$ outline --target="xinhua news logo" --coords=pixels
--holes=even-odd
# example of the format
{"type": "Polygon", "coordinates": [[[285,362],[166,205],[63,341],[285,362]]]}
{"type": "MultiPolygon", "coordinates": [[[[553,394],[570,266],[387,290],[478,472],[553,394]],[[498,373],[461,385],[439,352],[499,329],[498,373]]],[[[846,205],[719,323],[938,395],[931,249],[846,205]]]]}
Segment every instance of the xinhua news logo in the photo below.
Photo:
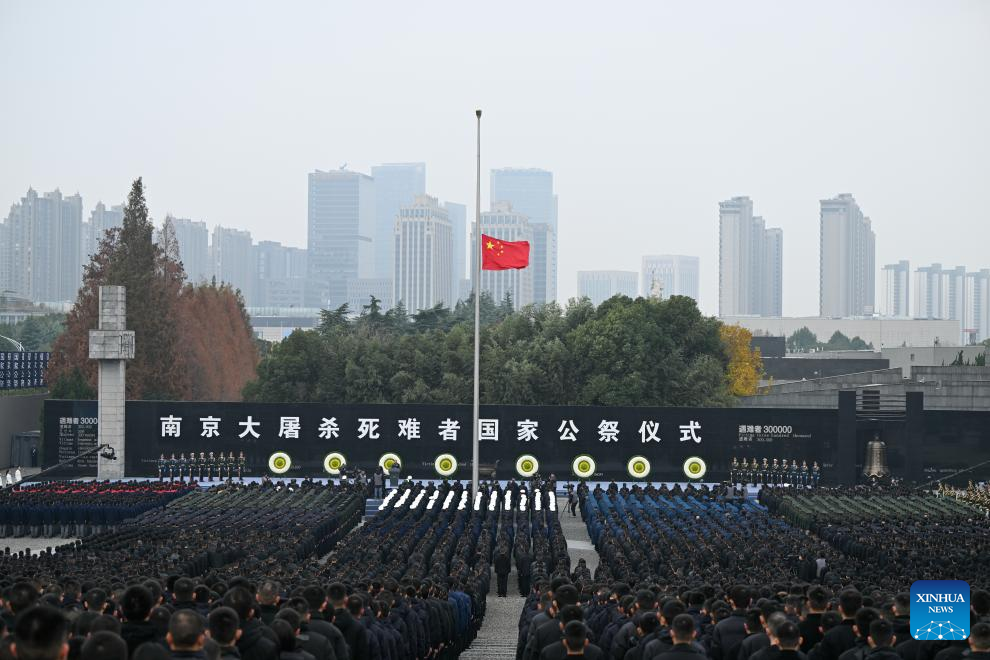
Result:
{"type": "Polygon", "coordinates": [[[910,623],[912,636],[918,640],[965,640],[969,637],[970,614],[970,586],[963,580],[919,580],[912,584],[910,595],[911,600],[910,623]]]}

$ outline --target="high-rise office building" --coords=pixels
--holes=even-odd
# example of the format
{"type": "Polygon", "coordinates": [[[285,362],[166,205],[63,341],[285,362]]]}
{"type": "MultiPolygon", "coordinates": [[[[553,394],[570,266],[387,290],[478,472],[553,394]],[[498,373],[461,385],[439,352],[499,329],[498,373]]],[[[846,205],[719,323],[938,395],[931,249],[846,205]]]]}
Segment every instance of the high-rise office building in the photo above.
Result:
{"type": "Polygon", "coordinates": [[[5,240],[0,247],[3,276],[6,289],[35,302],[63,302],[75,300],[82,281],[82,200],[79,195],[63,196],[58,189],[40,196],[32,189],[17,203],[13,204],[5,221],[5,240]]]}
{"type": "Polygon", "coordinates": [[[579,297],[586,297],[596,306],[616,295],[623,295],[635,299],[637,288],[637,272],[631,271],[593,270],[595,271],[577,271],[577,288],[579,297]]]}
{"type": "Polygon", "coordinates": [[[967,273],[965,288],[965,312],[963,324],[964,343],[973,344],[982,342],[990,337],[990,269],[983,269],[976,272],[967,273]]]}
{"type": "Polygon", "coordinates": [[[460,284],[468,275],[466,268],[467,250],[467,210],[465,205],[452,202],[445,202],[443,206],[448,215],[452,230],[453,267],[452,281],[453,291],[451,299],[455,303],[460,297],[460,284]]]}
{"type": "Polygon", "coordinates": [[[908,260],[902,260],[897,263],[884,265],[881,271],[881,287],[880,314],[887,317],[910,317],[910,266],[908,260]]]}
{"type": "Polygon", "coordinates": [[[308,174],[308,209],[307,266],[309,279],[327,290],[325,303],[334,309],[347,301],[347,279],[371,278],[375,272],[374,251],[375,223],[376,219],[374,181],[370,176],[345,170],[319,171],[308,174]]]}
{"type": "Polygon", "coordinates": [[[845,193],[831,199],[820,201],[820,317],[835,318],[873,315],[875,310],[875,237],[869,217],[865,217],[852,195],[845,193]]]}
{"type": "Polygon", "coordinates": [[[639,293],[644,297],[656,296],[662,298],[667,298],[675,295],[691,297],[697,302],[699,298],[699,285],[700,271],[699,258],[694,256],[674,255],[647,255],[642,257],[639,279],[640,283],[639,293]]]}
{"type": "Polygon", "coordinates": [[[736,197],[719,203],[719,316],[782,316],[782,269],[783,239],[782,230],[778,228],[767,228],[763,217],[753,215],[753,203],[748,197],[736,197]]]}
{"type": "Polygon", "coordinates": [[[532,233],[530,266],[533,277],[533,302],[540,303],[555,301],[557,297],[558,230],[557,198],[553,191],[553,173],[540,169],[501,168],[492,170],[490,174],[490,199],[493,205],[499,202],[509,202],[514,212],[526,216],[532,233]]]}
{"type": "Polygon", "coordinates": [[[375,208],[374,257],[374,278],[392,278],[394,269],[394,241],[396,220],[401,206],[412,204],[417,196],[426,194],[426,163],[390,163],[371,167],[371,175],[374,180],[375,208]]]}
{"type": "MultiPolygon", "coordinates": [[[[483,270],[480,283],[481,293],[488,292],[496,304],[502,302],[508,293],[513,306],[516,310],[533,303],[533,291],[534,271],[532,267],[532,250],[533,232],[526,215],[516,212],[509,202],[495,202],[491,211],[481,213],[481,230],[483,234],[509,241],[529,241],[531,245],[531,260],[529,268],[495,271],[483,270]]],[[[472,251],[472,269],[478,256],[472,251]]]]}
{"type": "Polygon", "coordinates": [[[443,303],[449,307],[453,307],[453,242],[451,225],[447,212],[438,202],[436,198],[426,195],[418,195],[412,204],[401,206],[394,230],[395,259],[393,298],[397,305],[400,301],[410,314],[443,303]]]}
{"type": "Polygon", "coordinates": [[[179,253],[188,281],[195,283],[207,282],[214,276],[214,268],[210,261],[209,242],[209,231],[205,222],[192,220],[184,218],[172,218],[172,222],[178,247],[179,253]]]}
{"type": "Polygon", "coordinates": [[[349,313],[353,315],[360,315],[365,308],[370,306],[372,296],[377,300],[381,312],[386,312],[394,306],[393,297],[393,277],[385,278],[360,278],[347,280],[347,301],[349,313]]]}
{"type": "Polygon", "coordinates": [[[246,301],[253,301],[253,268],[252,239],[250,232],[217,226],[213,232],[211,249],[215,276],[218,283],[226,283],[239,290],[246,301]]]}
{"type": "MultiPolygon", "coordinates": [[[[307,303],[306,250],[294,247],[284,246],[279,242],[271,241],[260,241],[252,247],[253,263],[253,298],[250,304],[254,306],[311,306],[307,303]]],[[[319,306],[318,299],[313,306],[319,306]]]]}

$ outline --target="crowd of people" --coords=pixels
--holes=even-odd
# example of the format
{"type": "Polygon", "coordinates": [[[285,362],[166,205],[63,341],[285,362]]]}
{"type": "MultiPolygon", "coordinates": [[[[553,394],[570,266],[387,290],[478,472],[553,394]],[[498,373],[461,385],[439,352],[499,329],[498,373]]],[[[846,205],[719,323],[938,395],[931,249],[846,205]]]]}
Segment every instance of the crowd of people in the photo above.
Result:
{"type": "Polygon", "coordinates": [[[578,655],[621,660],[990,660],[990,531],[982,511],[962,497],[924,494],[899,488],[796,490],[765,487],[757,500],[737,497],[729,487],[577,486],[572,498],[601,561],[593,571],[583,560],[572,566],[552,484],[542,480],[484,484],[474,497],[462,482],[418,483],[407,480],[385,496],[376,515],[359,525],[369,491],[366,482],[266,481],[248,484],[230,482],[208,489],[168,483],[49,483],[0,494],[0,510],[23,506],[72,507],[93,501],[128,513],[78,541],[35,554],[5,552],[0,558],[0,658],[143,660],[155,658],[242,658],[246,660],[453,660],[469,647],[486,616],[488,596],[506,596],[514,567],[525,603],[519,618],[517,660],[551,660],[578,655]],[[966,579],[972,587],[971,637],[967,643],[912,640],[907,625],[910,581],[924,579],[966,579]]]}
{"type": "Polygon", "coordinates": [[[902,660],[990,660],[990,601],[985,520],[972,507],[947,505],[931,494],[832,489],[816,504],[816,495],[801,495],[820,515],[812,516],[815,528],[799,526],[774,513],[791,492],[767,490],[762,503],[728,498],[721,488],[620,487],[612,483],[608,488],[580,486],[581,511],[601,560],[596,571],[555,572],[535,583],[520,619],[519,660],[550,660],[578,655],[619,660],[902,660]],[[966,579],[972,586],[969,641],[914,640],[909,631],[910,598],[907,589],[915,579],[966,579]],[[868,552],[858,552],[842,531],[843,512],[858,512],[854,525],[865,525],[860,534],[874,542],[868,552]],[[960,531],[971,535],[961,537],[954,554],[950,544],[960,531]]]}
{"type": "Polygon", "coordinates": [[[0,490],[0,537],[41,536],[48,537],[59,536],[68,537],[83,536],[95,531],[110,529],[149,510],[163,507],[169,502],[188,493],[194,488],[190,485],[143,482],[82,482],[71,481],[23,484],[16,487],[0,490]]]}

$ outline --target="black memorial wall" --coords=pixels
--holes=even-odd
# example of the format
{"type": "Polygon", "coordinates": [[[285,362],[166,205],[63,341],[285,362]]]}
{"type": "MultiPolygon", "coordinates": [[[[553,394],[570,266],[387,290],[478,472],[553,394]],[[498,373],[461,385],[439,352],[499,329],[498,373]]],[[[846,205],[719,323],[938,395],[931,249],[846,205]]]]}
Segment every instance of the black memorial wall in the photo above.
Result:
{"type": "MultiPolygon", "coordinates": [[[[480,464],[498,464],[497,477],[504,479],[516,475],[516,461],[525,454],[537,458],[541,474],[553,473],[560,479],[573,478],[573,463],[578,456],[591,456],[595,465],[593,479],[629,480],[627,465],[632,457],[644,456],[650,463],[649,481],[685,481],[684,462],[699,456],[707,466],[704,481],[727,480],[732,459],[818,461],[824,483],[854,483],[860,476],[866,442],[876,435],[885,441],[892,474],[916,481],[943,477],[971,467],[960,479],[990,479],[990,444],[990,411],[925,411],[920,397],[909,404],[905,419],[877,422],[856,414],[854,397],[840,398],[840,409],[720,408],[656,408],[572,406],[481,406],[480,464]]],[[[455,478],[470,478],[471,408],[465,405],[338,405],[128,401],[126,409],[126,473],[130,476],[156,476],[158,456],[194,452],[245,452],[248,477],[269,474],[269,456],[283,451],[292,459],[288,477],[325,476],[323,461],[329,453],[340,452],[350,466],[371,471],[386,452],[400,457],[403,474],[419,478],[437,477],[433,463],[439,454],[452,454],[459,463],[455,478]]],[[[48,400],[45,404],[44,465],[51,466],[96,444],[97,402],[48,400]]],[[[94,456],[86,464],[62,472],[66,475],[96,474],[94,456]]]]}
{"type": "MultiPolygon", "coordinates": [[[[628,479],[627,465],[632,457],[643,456],[650,462],[649,480],[684,481],[684,461],[699,456],[707,466],[706,480],[726,479],[732,458],[818,461],[826,474],[836,456],[837,419],[835,411],[823,410],[519,406],[481,406],[480,464],[498,464],[499,479],[516,475],[516,461],[525,454],[537,458],[540,473],[569,478],[576,457],[591,456],[595,466],[593,479],[628,479]]],[[[388,451],[400,456],[403,476],[436,477],[435,457],[449,452],[458,460],[457,478],[470,477],[471,445],[471,407],[464,405],[345,405],[162,402],[129,401],[126,410],[126,473],[130,476],[155,476],[160,455],[207,452],[245,453],[249,475],[268,474],[268,459],[277,450],[289,454],[292,465],[287,476],[324,475],[323,460],[331,451],[343,454],[349,466],[371,470],[388,451]]],[[[46,401],[45,462],[49,466],[93,445],[97,415],[95,402],[46,401]]]]}

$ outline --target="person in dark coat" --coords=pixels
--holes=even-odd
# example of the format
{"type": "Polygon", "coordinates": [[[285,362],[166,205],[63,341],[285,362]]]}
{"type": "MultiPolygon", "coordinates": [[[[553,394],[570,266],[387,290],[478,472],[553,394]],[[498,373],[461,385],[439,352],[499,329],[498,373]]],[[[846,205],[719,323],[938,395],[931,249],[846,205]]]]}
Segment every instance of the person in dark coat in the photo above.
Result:
{"type": "Polygon", "coordinates": [[[245,587],[238,586],[230,589],[224,594],[223,603],[234,610],[238,615],[240,627],[240,635],[236,644],[242,660],[277,660],[279,647],[272,630],[265,626],[256,618],[255,601],[251,594],[245,587]]]}
{"type": "Polygon", "coordinates": [[[867,638],[870,651],[866,655],[867,660],[900,660],[900,656],[894,651],[893,646],[896,641],[892,623],[879,617],[870,624],[867,638]]]}
{"type": "Polygon", "coordinates": [[[843,619],[841,623],[825,633],[817,649],[816,656],[817,660],[838,660],[839,656],[856,645],[858,636],[853,629],[856,614],[862,606],[862,595],[854,589],[845,589],[839,595],[839,612],[843,619]]]}
{"type": "Polygon", "coordinates": [[[798,629],[802,639],[800,650],[805,653],[809,652],[813,647],[821,641],[823,635],[820,631],[822,614],[827,610],[828,599],[825,591],[822,587],[816,586],[808,590],[807,597],[807,610],[798,624],[798,629]]]}
{"type": "Polygon", "coordinates": [[[552,644],[563,639],[565,626],[572,621],[583,622],[583,613],[580,607],[575,604],[567,604],[560,608],[558,616],[554,619],[543,623],[528,640],[523,656],[523,660],[538,660],[543,650],[552,644]]]}
{"type": "Polygon", "coordinates": [[[352,660],[370,657],[370,644],[368,632],[361,623],[352,616],[346,607],[348,599],[345,587],[338,582],[330,586],[329,593],[334,609],[334,625],[341,631],[349,650],[349,655],[352,660]]]}
{"type": "Polygon", "coordinates": [[[203,652],[205,641],[205,630],[202,618],[195,610],[177,610],[170,618],[166,640],[172,654],[172,658],[179,659],[186,659],[205,660],[206,656],[203,652]]]}
{"type": "Polygon", "coordinates": [[[239,618],[236,612],[230,607],[223,606],[211,611],[207,619],[207,636],[219,647],[218,653],[220,660],[231,660],[240,658],[240,654],[235,644],[240,636],[239,623],[239,618]]]}
{"type": "MultiPolygon", "coordinates": [[[[733,660],[729,655],[729,651],[735,648],[747,635],[745,628],[745,613],[751,601],[751,595],[749,589],[743,586],[734,586],[730,592],[730,600],[734,608],[732,614],[721,621],[715,627],[712,634],[710,653],[712,660],[733,660]]],[[[837,660],[837,657],[827,660],[837,660]]]]}
{"type": "Polygon", "coordinates": [[[496,551],[494,562],[494,568],[497,579],[497,596],[502,597],[507,597],[507,582],[509,574],[511,571],[511,559],[508,546],[507,544],[500,544],[496,551]]]}
{"type": "Polygon", "coordinates": [[[135,649],[142,643],[151,641],[158,642],[162,641],[157,630],[150,620],[151,613],[154,601],[151,591],[142,585],[134,585],[127,589],[121,599],[120,606],[123,617],[123,622],[121,628],[121,636],[127,644],[129,654],[133,654],[135,649]]]}
{"type": "Polygon", "coordinates": [[[605,656],[604,652],[597,646],[588,641],[588,629],[582,621],[572,621],[563,628],[561,640],[550,645],[541,652],[538,660],[564,660],[575,657],[583,657],[592,660],[603,660],[605,656]]]}
{"type": "Polygon", "coordinates": [[[696,626],[693,616],[685,612],[674,617],[670,629],[670,634],[674,645],[667,650],[653,657],[658,660],[707,660],[706,656],[698,650],[697,646],[693,643],[697,634],[696,626]]]}
{"type": "Polygon", "coordinates": [[[302,595],[305,603],[300,603],[296,598],[289,602],[303,617],[303,632],[309,629],[322,635],[327,638],[333,648],[336,660],[349,660],[350,656],[345,638],[339,628],[332,622],[333,616],[333,608],[329,603],[326,591],[318,585],[311,585],[304,588],[302,595]]]}

